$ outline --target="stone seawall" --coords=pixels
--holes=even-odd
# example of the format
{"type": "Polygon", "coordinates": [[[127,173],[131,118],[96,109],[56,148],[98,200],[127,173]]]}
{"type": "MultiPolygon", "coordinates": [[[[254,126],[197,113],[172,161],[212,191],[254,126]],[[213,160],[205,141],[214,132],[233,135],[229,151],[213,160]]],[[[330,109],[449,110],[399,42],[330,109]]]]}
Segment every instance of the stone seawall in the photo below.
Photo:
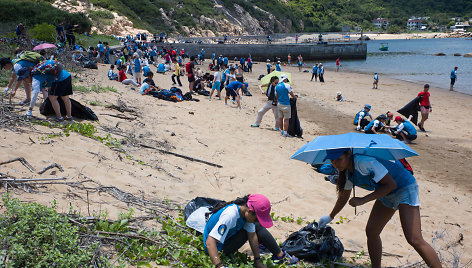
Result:
{"type": "Polygon", "coordinates": [[[300,53],[305,61],[310,60],[321,60],[341,58],[342,59],[365,59],[367,55],[367,43],[329,44],[205,44],[183,43],[169,43],[171,44],[156,43],[157,48],[162,48],[185,49],[189,56],[199,54],[202,48],[205,50],[205,57],[209,58],[213,52],[218,56],[221,54],[230,58],[238,57],[246,57],[250,54],[253,60],[258,61],[265,61],[268,59],[272,60],[276,57],[283,61],[287,61],[287,55],[290,53],[292,57],[292,61],[296,63],[296,58],[300,53]]]}

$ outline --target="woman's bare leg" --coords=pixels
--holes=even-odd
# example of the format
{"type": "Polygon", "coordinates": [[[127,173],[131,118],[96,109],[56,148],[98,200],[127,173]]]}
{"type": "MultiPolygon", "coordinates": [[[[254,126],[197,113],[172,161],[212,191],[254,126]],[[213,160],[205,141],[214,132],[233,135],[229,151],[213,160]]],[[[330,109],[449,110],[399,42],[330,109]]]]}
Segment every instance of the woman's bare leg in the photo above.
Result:
{"type": "Polygon", "coordinates": [[[382,243],[380,235],[385,226],[394,214],[395,210],[387,207],[382,204],[381,201],[377,200],[373,207],[367,223],[365,231],[367,236],[368,251],[372,264],[372,268],[381,268],[382,248],[382,243]]]}
{"type": "Polygon", "coordinates": [[[426,242],[422,236],[421,229],[421,225],[420,210],[418,206],[412,206],[405,204],[401,204],[399,207],[399,211],[402,227],[405,237],[410,245],[414,247],[429,267],[436,268],[442,267],[438,256],[434,249],[426,242]]]}

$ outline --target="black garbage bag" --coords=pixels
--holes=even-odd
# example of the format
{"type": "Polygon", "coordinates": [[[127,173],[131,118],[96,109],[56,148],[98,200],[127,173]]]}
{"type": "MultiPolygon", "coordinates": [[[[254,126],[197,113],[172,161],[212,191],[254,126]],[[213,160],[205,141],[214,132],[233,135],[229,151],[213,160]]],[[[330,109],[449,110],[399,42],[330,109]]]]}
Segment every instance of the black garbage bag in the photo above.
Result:
{"type": "Polygon", "coordinates": [[[184,211],[184,219],[187,220],[190,215],[199,208],[202,207],[207,207],[209,208],[214,206],[221,202],[221,200],[214,199],[205,197],[196,197],[196,198],[192,200],[185,206],[184,211]]]}
{"type": "Polygon", "coordinates": [[[411,115],[412,115],[412,117],[410,121],[416,125],[417,125],[418,119],[418,111],[420,111],[420,107],[419,103],[421,99],[420,97],[416,97],[402,108],[397,111],[398,112],[407,118],[411,115]]]}
{"type": "MultiPolygon", "coordinates": [[[[71,114],[74,118],[87,120],[98,121],[98,117],[90,108],[83,105],[74,99],[70,98],[72,109],[71,114]]],[[[40,112],[42,115],[49,116],[56,114],[48,97],[40,106],[40,112]]],[[[66,116],[66,111],[65,106],[63,100],[59,96],[58,100],[60,107],[62,116],[66,116]]]]}
{"type": "Polygon", "coordinates": [[[290,98],[291,112],[291,117],[289,121],[289,126],[288,131],[287,131],[289,135],[299,137],[301,138],[303,134],[303,129],[301,128],[299,119],[297,114],[296,99],[292,98],[290,98]]]}
{"type": "Polygon", "coordinates": [[[97,63],[95,61],[89,60],[87,61],[85,61],[81,64],[83,64],[83,68],[94,69],[98,69],[97,63]]]}
{"type": "Polygon", "coordinates": [[[305,259],[309,261],[318,262],[325,260],[333,261],[341,258],[344,250],[344,248],[340,240],[335,235],[335,231],[329,226],[319,228],[317,222],[311,223],[297,232],[293,233],[282,243],[281,248],[291,254],[301,259],[305,259]]]}

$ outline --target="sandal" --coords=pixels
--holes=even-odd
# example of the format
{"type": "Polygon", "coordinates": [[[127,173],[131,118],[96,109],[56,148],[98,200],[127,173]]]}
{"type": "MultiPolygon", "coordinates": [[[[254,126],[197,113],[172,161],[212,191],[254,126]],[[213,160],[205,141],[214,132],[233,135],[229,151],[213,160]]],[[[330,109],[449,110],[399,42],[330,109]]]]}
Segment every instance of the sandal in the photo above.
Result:
{"type": "Polygon", "coordinates": [[[66,116],[65,119],[66,120],[70,121],[74,119],[73,118],[72,116],[66,116]]]}
{"type": "Polygon", "coordinates": [[[64,121],[64,118],[62,117],[55,117],[55,119],[53,120],[60,122],[64,121]]]}

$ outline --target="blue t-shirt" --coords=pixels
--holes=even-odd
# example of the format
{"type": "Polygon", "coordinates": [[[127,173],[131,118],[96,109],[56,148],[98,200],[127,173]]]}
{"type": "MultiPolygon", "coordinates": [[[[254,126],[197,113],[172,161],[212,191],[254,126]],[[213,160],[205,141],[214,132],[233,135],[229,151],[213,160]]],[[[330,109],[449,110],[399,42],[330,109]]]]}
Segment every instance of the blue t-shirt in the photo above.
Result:
{"type": "Polygon", "coordinates": [[[318,66],[313,66],[313,68],[312,73],[317,74],[318,72],[318,66]]]}
{"type": "Polygon", "coordinates": [[[42,89],[44,87],[51,87],[55,79],[54,76],[45,74],[33,74],[33,80],[38,80],[40,85],[40,89],[42,89]]]}
{"type": "Polygon", "coordinates": [[[103,44],[98,44],[98,50],[99,52],[103,52],[104,51],[104,47],[103,44]]]}
{"type": "Polygon", "coordinates": [[[223,63],[226,65],[228,65],[228,63],[229,61],[227,57],[224,57],[223,59],[223,63]]]}
{"type": "Polygon", "coordinates": [[[276,71],[281,71],[281,67],[280,64],[276,64],[276,71]]]}
{"type": "Polygon", "coordinates": [[[292,89],[290,85],[283,82],[279,82],[275,88],[276,93],[277,97],[278,103],[282,105],[290,105],[290,102],[289,93],[292,92],[292,89]]]}
{"type": "Polygon", "coordinates": [[[232,82],[231,82],[226,86],[227,88],[235,91],[239,88],[242,88],[243,87],[243,83],[242,83],[238,81],[234,81],[232,82]]]}
{"type": "Polygon", "coordinates": [[[457,71],[453,70],[451,72],[450,78],[452,79],[456,78],[456,72],[457,71]]]}
{"type": "MultiPolygon", "coordinates": [[[[18,64],[23,68],[28,67],[34,67],[36,64],[33,62],[32,62],[25,60],[21,60],[15,63],[18,64]]],[[[12,61],[13,66],[14,64],[13,62],[17,59],[13,60],[12,61]]]]}
{"type": "Polygon", "coordinates": [[[228,70],[227,68],[222,74],[222,80],[220,80],[224,83],[225,82],[227,78],[227,74],[231,73],[230,72],[229,68],[228,70]]]}
{"type": "Polygon", "coordinates": [[[413,135],[417,135],[417,132],[415,128],[411,123],[412,122],[407,121],[404,121],[403,124],[404,127],[402,128],[407,132],[409,133],[407,134],[413,135]]]}
{"type": "Polygon", "coordinates": [[[139,59],[135,59],[134,61],[135,67],[135,72],[140,72],[141,70],[141,64],[139,59]]]}
{"type": "Polygon", "coordinates": [[[153,58],[154,57],[158,55],[157,54],[155,50],[152,50],[150,54],[153,58]]]}
{"type": "Polygon", "coordinates": [[[146,76],[147,76],[148,72],[150,71],[150,67],[148,66],[144,66],[143,69],[143,75],[146,76]]]}
{"type": "Polygon", "coordinates": [[[71,76],[71,74],[65,70],[62,70],[58,76],[57,81],[60,82],[65,80],[71,76]]]}
{"type": "Polygon", "coordinates": [[[269,63],[266,64],[268,70],[272,69],[271,68],[271,64],[269,63]]]}

